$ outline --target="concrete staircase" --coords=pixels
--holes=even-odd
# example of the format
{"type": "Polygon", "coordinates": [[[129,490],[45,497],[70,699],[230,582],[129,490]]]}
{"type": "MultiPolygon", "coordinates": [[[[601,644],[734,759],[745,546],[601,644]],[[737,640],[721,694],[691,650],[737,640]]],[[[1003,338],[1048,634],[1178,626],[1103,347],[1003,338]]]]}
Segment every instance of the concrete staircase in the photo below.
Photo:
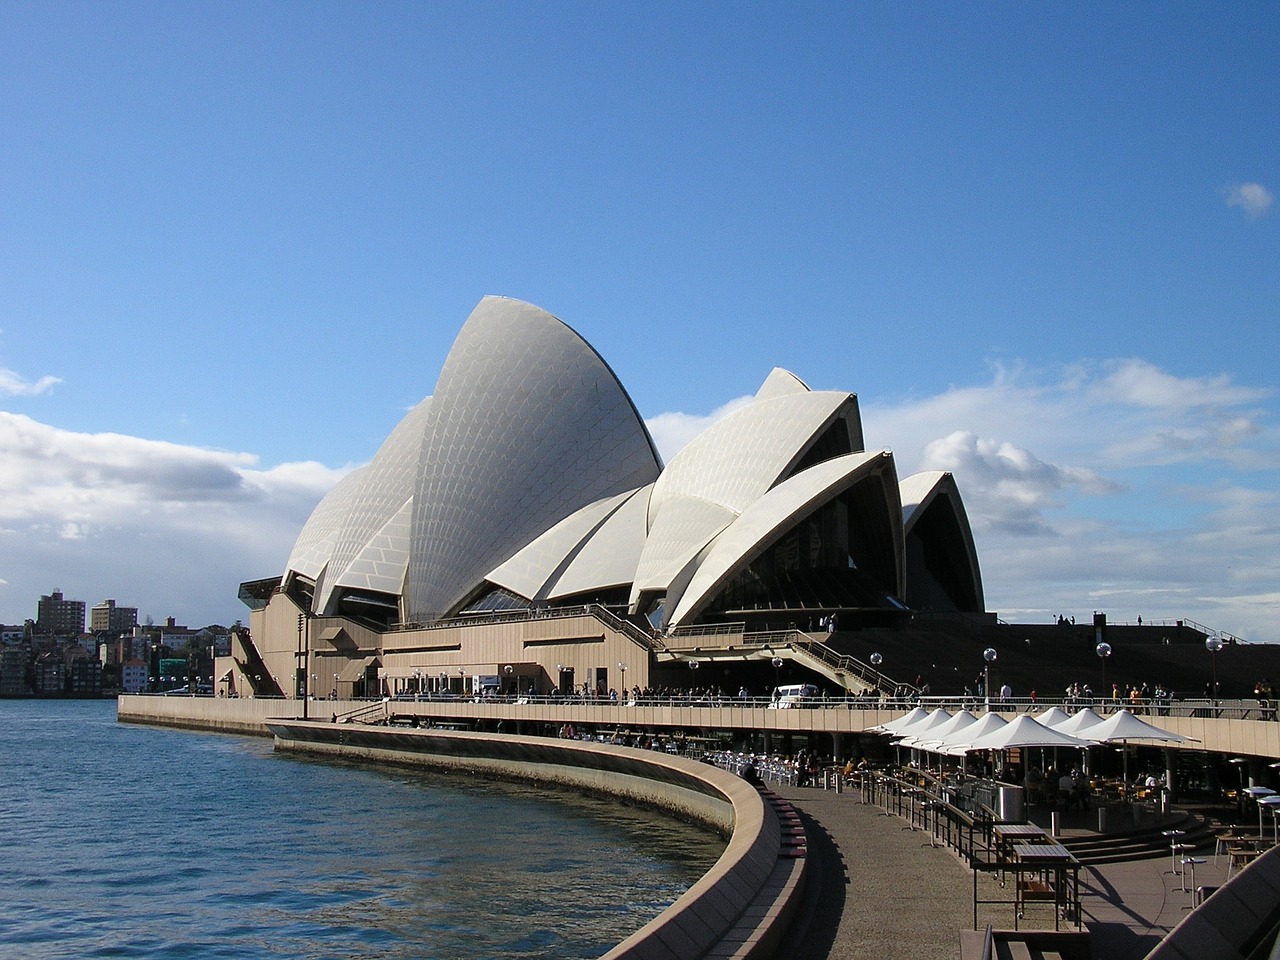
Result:
{"type": "Polygon", "coordinates": [[[1161,832],[1174,829],[1184,831],[1178,842],[1189,846],[1194,851],[1212,850],[1216,839],[1215,825],[1206,817],[1197,813],[1188,813],[1180,819],[1164,822],[1158,825],[1131,832],[1061,838],[1061,842],[1084,864],[1091,865],[1122,862],[1171,856],[1170,839],[1161,832]]]}

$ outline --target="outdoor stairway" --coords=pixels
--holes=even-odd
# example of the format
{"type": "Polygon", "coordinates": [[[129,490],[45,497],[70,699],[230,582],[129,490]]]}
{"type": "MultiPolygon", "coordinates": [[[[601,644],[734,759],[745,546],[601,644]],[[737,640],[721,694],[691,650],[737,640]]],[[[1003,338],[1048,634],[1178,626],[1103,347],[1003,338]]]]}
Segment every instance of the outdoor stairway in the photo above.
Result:
{"type": "Polygon", "coordinates": [[[1175,829],[1185,831],[1179,842],[1191,846],[1194,850],[1213,849],[1216,834],[1209,820],[1199,814],[1188,813],[1182,820],[1164,823],[1134,832],[1089,836],[1061,838],[1060,842],[1069,849],[1076,858],[1085,864],[1106,864],[1170,856],[1170,840],[1161,831],[1175,829]]]}

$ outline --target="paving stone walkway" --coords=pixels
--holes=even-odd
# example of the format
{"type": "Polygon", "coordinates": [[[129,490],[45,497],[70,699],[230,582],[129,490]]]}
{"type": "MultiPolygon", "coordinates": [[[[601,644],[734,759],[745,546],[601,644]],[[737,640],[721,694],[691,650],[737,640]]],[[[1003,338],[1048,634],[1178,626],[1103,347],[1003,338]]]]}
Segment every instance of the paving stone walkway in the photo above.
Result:
{"type": "MultiPolygon", "coordinates": [[[[929,834],[909,829],[906,821],[860,801],[857,793],[771,785],[780,794],[793,802],[806,822],[816,885],[805,906],[809,922],[804,936],[788,944],[777,955],[802,960],[959,960],[959,931],[973,928],[973,871],[949,848],[931,845],[929,834]]],[[[1084,925],[1093,935],[1094,960],[1141,960],[1189,911],[1191,893],[1182,889],[1182,877],[1171,873],[1169,857],[1083,868],[1080,877],[1084,925]]],[[[1196,885],[1218,885],[1224,881],[1225,861],[1215,864],[1212,849],[1195,854],[1207,861],[1196,866],[1196,885]]],[[[978,923],[1004,929],[1013,927],[1013,904],[980,905],[978,923]]],[[[990,875],[979,874],[979,899],[1000,899],[1008,895],[990,875]]]]}

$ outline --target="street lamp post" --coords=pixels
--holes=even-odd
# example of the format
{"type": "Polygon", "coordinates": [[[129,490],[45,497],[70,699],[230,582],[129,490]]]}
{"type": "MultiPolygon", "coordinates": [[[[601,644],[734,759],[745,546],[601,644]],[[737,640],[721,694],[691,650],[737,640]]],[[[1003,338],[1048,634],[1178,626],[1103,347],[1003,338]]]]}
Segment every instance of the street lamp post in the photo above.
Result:
{"type": "Polygon", "coordinates": [[[627,694],[626,673],[628,669],[628,665],[621,661],[617,664],[621,674],[621,687],[619,700],[619,704],[625,704],[627,700],[627,694]]]}
{"type": "Polygon", "coordinates": [[[504,666],[503,671],[507,678],[508,682],[508,695],[515,699],[518,694],[518,688],[515,694],[511,694],[511,681],[514,671],[514,667],[509,664],[504,666]]]}
{"type": "Polygon", "coordinates": [[[887,691],[880,691],[880,681],[881,677],[879,668],[883,661],[883,655],[877,651],[872,653],[869,658],[869,662],[875,672],[875,689],[883,696],[887,691]]]}
{"type": "Polygon", "coordinates": [[[775,670],[775,691],[777,691],[780,686],[780,669],[783,663],[782,657],[774,656],[771,662],[775,670]]]}
{"type": "Polygon", "coordinates": [[[1095,652],[1102,662],[1102,688],[1099,692],[1100,696],[1105,699],[1107,696],[1107,661],[1112,653],[1112,648],[1110,644],[1105,642],[1099,642],[1095,648],[1095,652]]]}
{"type": "Polygon", "coordinates": [[[691,675],[691,689],[690,694],[692,698],[696,676],[697,671],[700,667],[700,662],[693,659],[687,660],[691,675]]]}
{"type": "Polygon", "coordinates": [[[302,719],[308,719],[308,680],[307,676],[309,667],[309,622],[305,611],[299,613],[297,618],[298,630],[298,650],[296,655],[298,659],[296,674],[298,688],[294,694],[302,698],[302,719]]]}
{"type": "Polygon", "coordinates": [[[1218,697],[1218,683],[1216,677],[1216,655],[1222,649],[1223,643],[1220,637],[1215,636],[1206,638],[1205,642],[1205,646],[1211,656],[1212,683],[1211,688],[1211,705],[1216,716],[1217,703],[1218,697]]]}
{"type": "Polygon", "coordinates": [[[990,672],[991,664],[995,662],[998,658],[998,653],[993,647],[988,647],[983,651],[984,667],[984,698],[987,711],[990,711],[991,696],[990,691],[991,686],[990,679],[990,672]]]}

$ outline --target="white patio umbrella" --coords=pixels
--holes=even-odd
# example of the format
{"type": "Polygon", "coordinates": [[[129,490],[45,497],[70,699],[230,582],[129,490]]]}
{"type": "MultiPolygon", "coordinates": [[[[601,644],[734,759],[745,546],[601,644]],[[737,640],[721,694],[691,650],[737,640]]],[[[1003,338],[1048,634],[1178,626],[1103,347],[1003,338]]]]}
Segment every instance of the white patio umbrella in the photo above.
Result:
{"type": "Polygon", "coordinates": [[[1145,722],[1126,709],[1122,709],[1095,725],[1087,726],[1079,735],[1096,743],[1120,743],[1123,759],[1123,777],[1126,796],[1128,789],[1128,761],[1127,742],[1135,740],[1141,740],[1171,742],[1184,742],[1191,738],[1186,737],[1145,722]]]}
{"type": "Polygon", "coordinates": [[[977,718],[966,709],[962,709],[945,722],[926,731],[912,734],[901,741],[901,745],[933,752],[938,752],[934,748],[952,734],[964,729],[977,722],[977,718]]]}
{"type": "Polygon", "coordinates": [[[1063,746],[1081,748],[1091,746],[1089,741],[1059,731],[1042,725],[1029,715],[1024,714],[1000,728],[967,744],[966,751],[993,749],[1000,750],[1015,748],[1063,746]]]}
{"type": "MultiPolygon", "coordinates": [[[[1023,714],[1003,726],[965,745],[966,752],[982,750],[1004,750],[1014,748],[1054,747],[1088,747],[1090,742],[1056,731],[1039,723],[1029,715],[1023,714]]],[[[1024,789],[1030,790],[1030,764],[1023,762],[1024,789]]]]}
{"type": "Polygon", "coordinates": [[[917,705],[907,714],[867,729],[872,732],[887,733],[896,733],[901,728],[914,723],[926,717],[929,713],[923,708],[917,705]]]}
{"type": "Polygon", "coordinates": [[[1057,729],[1058,725],[1070,719],[1070,715],[1056,705],[1038,714],[1033,714],[1034,717],[1041,725],[1057,729]]]}
{"type": "Polygon", "coordinates": [[[1102,722],[1102,717],[1089,707],[1084,707],[1066,720],[1059,723],[1055,727],[1058,731],[1074,736],[1082,736],[1082,731],[1102,722]]]}
{"type": "Polygon", "coordinates": [[[951,756],[962,756],[966,753],[968,743],[1007,725],[1009,721],[999,714],[992,712],[986,712],[971,725],[944,738],[940,744],[934,748],[934,752],[938,752],[951,756]]]}
{"type": "Polygon", "coordinates": [[[1102,743],[1122,742],[1132,740],[1153,740],[1167,742],[1185,742],[1190,738],[1158,727],[1139,718],[1126,709],[1122,709],[1095,725],[1087,726],[1079,735],[1084,738],[1102,743]]]}
{"type": "MultiPolygon", "coordinates": [[[[1059,725],[1071,719],[1070,715],[1055,705],[1039,713],[1033,715],[1038,722],[1047,727],[1058,729],[1059,725]]],[[[1057,767],[1057,748],[1053,749],[1053,766],[1057,767]]],[[[1044,764],[1044,755],[1042,749],[1042,767],[1044,764]]]]}
{"type": "Polygon", "coordinates": [[[945,708],[939,707],[908,725],[898,727],[892,735],[899,738],[914,737],[947,721],[951,715],[945,708]]]}

